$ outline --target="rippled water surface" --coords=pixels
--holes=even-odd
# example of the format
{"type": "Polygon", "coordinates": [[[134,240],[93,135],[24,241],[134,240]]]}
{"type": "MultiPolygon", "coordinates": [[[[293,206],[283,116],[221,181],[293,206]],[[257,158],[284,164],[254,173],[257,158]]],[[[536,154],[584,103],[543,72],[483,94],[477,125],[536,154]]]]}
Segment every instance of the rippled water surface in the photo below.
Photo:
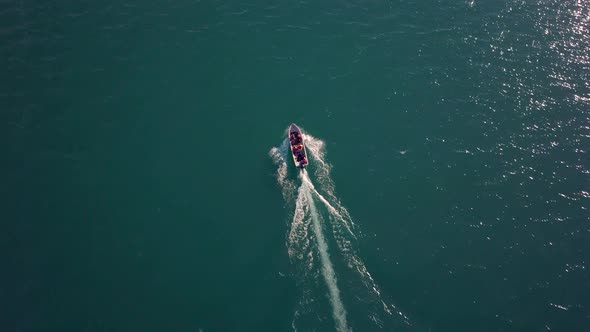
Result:
{"type": "Polygon", "coordinates": [[[590,331],[590,157],[590,2],[581,0],[487,1],[185,1],[5,1],[0,1],[0,74],[1,204],[3,268],[0,275],[1,325],[7,331],[325,331],[345,328],[358,331],[590,331]],[[302,181],[288,163],[282,188],[276,181],[277,168],[268,151],[281,144],[288,124],[296,122],[326,148],[321,165],[310,163],[310,183],[324,183],[329,176],[331,203],[345,208],[354,234],[343,237],[330,231],[329,210],[318,200],[315,220],[306,242],[292,242],[293,199],[302,181]],[[309,249],[309,261],[290,257],[290,248],[309,249]],[[337,291],[341,324],[334,322],[332,308],[337,291]],[[323,280],[319,262],[330,262],[331,272],[323,280]],[[364,267],[360,278],[354,267],[364,267]],[[326,238],[314,243],[319,233],[326,238]]]}

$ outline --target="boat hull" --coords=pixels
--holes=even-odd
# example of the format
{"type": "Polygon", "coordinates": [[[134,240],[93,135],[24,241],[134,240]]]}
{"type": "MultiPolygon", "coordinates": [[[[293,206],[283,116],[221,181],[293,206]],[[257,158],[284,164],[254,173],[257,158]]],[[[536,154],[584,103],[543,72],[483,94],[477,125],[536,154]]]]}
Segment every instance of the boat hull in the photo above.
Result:
{"type": "Polygon", "coordinates": [[[295,166],[302,169],[308,165],[308,159],[304,142],[304,138],[302,133],[299,127],[293,124],[289,128],[288,136],[290,143],[290,147],[295,166]]]}

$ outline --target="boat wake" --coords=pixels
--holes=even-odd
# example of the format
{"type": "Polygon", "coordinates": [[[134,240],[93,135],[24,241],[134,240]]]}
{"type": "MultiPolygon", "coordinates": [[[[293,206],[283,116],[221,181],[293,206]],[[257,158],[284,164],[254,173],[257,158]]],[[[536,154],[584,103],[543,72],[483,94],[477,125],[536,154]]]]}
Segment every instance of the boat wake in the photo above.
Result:
{"type": "Polygon", "coordinates": [[[322,311],[322,297],[316,294],[326,293],[332,310],[331,314],[337,331],[349,331],[356,325],[367,331],[365,320],[376,328],[381,329],[400,324],[410,326],[409,319],[393,305],[387,304],[383,299],[380,291],[359,255],[355,244],[358,240],[355,234],[358,230],[349,213],[335,194],[333,181],[330,176],[331,166],[326,160],[324,142],[308,134],[304,134],[305,147],[311,156],[310,165],[307,169],[313,170],[311,175],[305,170],[289,168],[289,141],[285,140],[279,147],[273,147],[269,153],[277,167],[276,177],[281,189],[287,206],[293,209],[292,219],[288,218],[290,228],[287,238],[287,245],[289,256],[297,271],[296,280],[302,294],[298,307],[294,314],[293,329],[312,330],[323,330],[327,320],[326,313],[322,311]],[[289,177],[289,169],[297,173],[299,178],[289,177]],[[349,324],[347,313],[351,314],[355,319],[349,324]],[[329,252],[329,243],[336,246],[329,252]],[[313,176],[316,185],[311,181],[313,176]],[[302,182],[298,188],[297,182],[302,182]]]}
{"type": "Polygon", "coordinates": [[[322,267],[321,271],[329,291],[329,296],[337,329],[339,331],[349,331],[346,320],[346,312],[342,303],[333,266],[328,253],[328,246],[324,237],[320,219],[321,217],[318,212],[311,194],[312,185],[304,168],[300,174],[303,181],[299,195],[302,199],[300,206],[308,206],[310,213],[318,250],[322,267]]]}

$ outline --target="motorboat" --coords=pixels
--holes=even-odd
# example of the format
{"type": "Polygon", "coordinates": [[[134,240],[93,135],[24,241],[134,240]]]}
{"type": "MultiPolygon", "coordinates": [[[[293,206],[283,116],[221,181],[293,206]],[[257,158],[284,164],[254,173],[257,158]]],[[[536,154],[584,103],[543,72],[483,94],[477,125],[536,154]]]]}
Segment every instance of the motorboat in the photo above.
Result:
{"type": "Polygon", "coordinates": [[[291,124],[289,128],[288,135],[291,150],[294,162],[297,168],[304,169],[308,164],[308,159],[305,146],[304,141],[303,135],[300,128],[296,124],[291,124]]]}

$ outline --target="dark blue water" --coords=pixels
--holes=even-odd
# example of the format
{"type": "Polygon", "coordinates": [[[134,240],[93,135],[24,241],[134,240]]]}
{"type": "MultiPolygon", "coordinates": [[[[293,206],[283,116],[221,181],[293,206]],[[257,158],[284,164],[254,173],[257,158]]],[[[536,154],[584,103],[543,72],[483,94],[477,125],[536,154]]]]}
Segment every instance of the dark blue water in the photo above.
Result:
{"type": "Polygon", "coordinates": [[[356,1],[299,2],[173,1],[82,2],[58,1],[0,1],[0,117],[1,231],[0,324],[5,331],[351,331],[584,331],[590,329],[589,219],[590,57],[590,5],[585,1],[356,1]],[[326,152],[310,162],[309,180],[331,204],[348,212],[349,233],[315,193],[301,203],[303,218],[294,219],[302,182],[288,158],[284,185],[277,183],[277,165],[268,152],[282,144],[287,126],[294,121],[326,152]],[[345,326],[335,313],[338,301],[343,307],[345,326]],[[317,219],[312,218],[310,199],[315,204],[317,219]],[[333,272],[324,275],[328,257],[333,272]],[[293,238],[293,230],[308,229],[293,238]]]}

